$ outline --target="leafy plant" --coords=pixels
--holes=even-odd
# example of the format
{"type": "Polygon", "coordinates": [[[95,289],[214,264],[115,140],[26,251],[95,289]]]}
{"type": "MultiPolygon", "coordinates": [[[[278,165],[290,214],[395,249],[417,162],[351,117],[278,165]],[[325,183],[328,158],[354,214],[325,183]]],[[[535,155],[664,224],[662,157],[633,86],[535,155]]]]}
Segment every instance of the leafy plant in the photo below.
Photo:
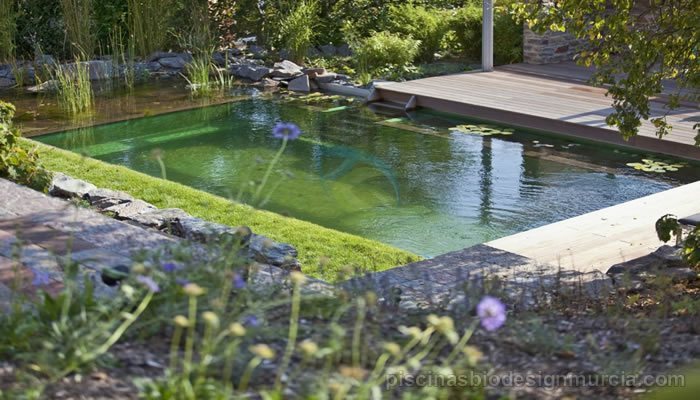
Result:
{"type": "Polygon", "coordinates": [[[450,129],[452,131],[482,136],[503,135],[511,135],[514,133],[514,129],[509,128],[501,129],[495,126],[482,124],[477,125],[469,124],[465,124],[463,125],[459,125],[450,129]]]}
{"type": "Polygon", "coordinates": [[[452,17],[452,11],[444,9],[428,8],[424,6],[412,4],[403,4],[399,5],[392,5],[389,9],[389,31],[399,33],[421,41],[418,57],[419,60],[428,62],[433,60],[436,53],[442,48],[443,40],[449,30],[452,17]]]}
{"type": "Polygon", "coordinates": [[[676,163],[670,164],[665,162],[652,159],[642,159],[640,163],[630,163],[626,164],[626,165],[635,169],[636,170],[640,170],[646,172],[654,172],[659,173],[672,172],[676,172],[681,168],[686,165],[681,163],[676,163]]]}
{"type": "MultiPolygon", "coordinates": [[[[690,231],[683,242],[682,257],[691,267],[700,267],[700,226],[697,226],[690,231]]],[[[659,240],[666,242],[670,241],[673,235],[680,241],[682,232],[682,228],[677,218],[674,215],[668,214],[658,219],[655,225],[656,230],[659,240]]]]}
{"type": "Polygon", "coordinates": [[[353,45],[358,65],[359,72],[371,72],[384,67],[392,65],[397,66],[403,66],[412,63],[419,51],[420,41],[409,37],[404,38],[399,35],[389,32],[384,31],[374,33],[370,36],[359,41],[353,45]]]}
{"type": "Polygon", "coordinates": [[[0,62],[6,62],[14,59],[15,54],[15,35],[17,28],[16,24],[17,16],[17,11],[14,6],[16,2],[12,0],[0,0],[0,62]]]}
{"type": "Polygon", "coordinates": [[[95,48],[94,37],[92,26],[92,18],[93,0],[60,0],[64,24],[67,36],[71,44],[73,49],[77,49],[77,54],[81,54],[91,56],[95,48]]]}
{"type": "Polygon", "coordinates": [[[12,125],[12,119],[14,116],[15,110],[14,105],[0,101],[0,177],[7,178],[21,184],[24,184],[42,190],[47,188],[51,178],[50,174],[42,168],[35,149],[28,149],[20,143],[21,136],[18,130],[14,129],[12,125]]]}
{"type": "MultiPolygon", "coordinates": [[[[483,10],[480,2],[471,2],[458,10],[452,21],[452,28],[455,34],[454,40],[457,51],[472,60],[481,60],[481,53],[483,10]]],[[[499,64],[506,64],[520,61],[522,57],[522,26],[509,14],[508,10],[502,7],[496,7],[494,11],[494,63],[499,64]]]]}
{"type": "Polygon", "coordinates": [[[303,0],[287,15],[282,20],[279,35],[279,39],[282,46],[290,52],[292,60],[298,63],[303,63],[316,35],[316,26],[318,23],[318,4],[316,0],[303,0]]]}

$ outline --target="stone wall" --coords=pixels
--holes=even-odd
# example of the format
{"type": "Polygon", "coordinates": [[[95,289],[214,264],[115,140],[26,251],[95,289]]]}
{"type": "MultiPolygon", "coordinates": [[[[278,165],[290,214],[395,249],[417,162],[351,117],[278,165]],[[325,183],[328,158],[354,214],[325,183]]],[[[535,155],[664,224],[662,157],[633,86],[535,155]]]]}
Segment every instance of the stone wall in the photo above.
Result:
{"type": "Polygon", "coordinates": [[[526,26],[524,26],[523,45],[523,52],[524,62],[530,64],[547,64],[573,60],[575,56],[581,49],[582,45],[581,41],[564,32],[555,32],[549,31],[542,35],[537,34],[532,31],[526,26]]]}

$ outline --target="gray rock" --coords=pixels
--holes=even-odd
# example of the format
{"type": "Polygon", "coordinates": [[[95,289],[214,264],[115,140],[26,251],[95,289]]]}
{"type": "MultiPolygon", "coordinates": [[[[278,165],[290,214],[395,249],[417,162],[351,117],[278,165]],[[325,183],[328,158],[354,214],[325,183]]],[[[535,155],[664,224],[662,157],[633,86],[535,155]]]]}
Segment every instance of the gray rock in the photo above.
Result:
{"type": "Polygon", "coordinates": [[[174,70],[179,70],[183,69],[186,65],[186,61],[182,57],[178,55],[179,56],[168,57],[159,59],[158,61],[163,67],[174,70]]]}
{"type": "Polygon", "coordinates": [[[269,88],[279,87],[281,83],[280,81],[268,78],[264,78],[263,80],[254,84],[254,86],[269,88]]]}
{"type": "Polygon", "coordinates": [[[128,219],[141,225],[161,230],[166,230],[170,229],[176,220],[190,217],[187,213],[180,209],[176,208],[171,208],[167,209],[158,209],[137,214],[128,219]]]}
{"type": "Polygon", "coordinates": [[[271,74],[272,77],[287,78],[293,78],[298,76],[303,75],[302,68],[293,62],[288,60],[283,60],[285,61],[278,62],[274,64],[274,68],[271,74]]]}
{"type": "Polygon", "coordinates": [[[15,86],[16,82],[15,83],[14,79],[10,79],[2,77],[0,77],[0,88],[6,88],[10,87],[15,86]]]}
{"type": "Polygon", "coordinates": [[[134,201],[133,197],[126,193],[108,189],[99,188],[90,191],[83,197],[93,206],[101,210],[117,205],[134,201]]]}
{"type": "Polygon", "coordinates": [[[253,234],[249,244],[250,257],[259,262],[276,266],[291,270],[301,270],[300,264],[296,258],[298,254],[296,249],[292,245],[284,243],[280,243],[273,241],[266,237],[253,234]]]}
{"type": "Polygon", "coordinates": [[[162,69],[162,65],[157,61],[153,61],[146,64],[145,65],[145,69],[146,69],[151,72],[156,72],[162,69]]]}
{"type": "Polygon", "coordinates": [[[158,208],[144,201],[136,199],[132,201],[118,204],[102,209],[103,212],[111,212],[115,214],[116,218],[121,219],[131,219],[135,216],[141,214],[154,211],[158,208]]]}
{"type": "Polygon", "coordinates": [[[256,45],[249,45],[247,49],[251,53],[253,57],[258,58],[262,58],[266,56],[267,55],[267,51],[264,47],[256,45]]]}
{"type": "MultiPolygon", "coordinates": [[[[212,61],[215,65],[219,66],[223,66],[226,65],[226,58],[223,52],[221,52],[217,51],[212,54],[212,61]]],[[[230,62],[230,58],[229,56],[229,60],[230,62]]]]}
{"type": "Polygon", "coordinates": [[[88,69],[90,80],[96,80],[109,79],[112,77],[112,73],[113,69],[111,61],[97,60],[92,60],[84,63],[88,69]]]}
{"type": "Polygon", "coordinates": [[[0,78],[4,78],[9,77],[12,72],[12,68],[10,65],[4,64],[5,65],[0,65],[0,78]]]}
{"type": "Polygon", "coordinates": [[[177,53],[169,52],[156,51],[146,58],[145,62],[152,62],[160,60],[162,58],[175,57],[179,55],[177,53]]]}
{"type": "Polygon", "coordinates": [[[628,261],[614,265],[608,269],[606,273],[612,280],[614,285],[621,288],[632,291],[637,291],[642,289],[655,281],[661,277],[668,277],[672,282],[693,281],[698,280],[698,274],[682,261],[678,249],[671,246],[662,246],[651,254],[628,261]]]}
{"type": "Polygon", "coordinates": [[[254,81],[259,81],[266,77],[268,77],[272,71],[270,68],[251,65],[244,65],[237,69],[233,72],[236,76],[254,81]]]}
{"type": "Polygon", "coordinates": [[[58,87],[58,82],[54,80],[49,80],[38,85],[31,86],[26,88],[27,92],[36,94],[43,93],[48,93],[56,91],[58,87]]]}
{"type": "Polygon", "coordinates": [[[35,57],[34,62],[37,65],[52,65],[56,64],[56,62],[54,58],[50,55],[46,54],[40,54],[35,57]]]}
{"type": "Polygon", "coordinates": [[[313,79],[318,83],[329,83],[335,81],[337,78],[337,74],[333,73],[325,73],[327,74],[318,75],[313,79]]]}
{"type": "Polygon", "coordinates": [[[319,49],[322,55],[327,57],[331,57],[336,55],[338,51],[338,49],[333,45],[328,44],[330,45],[323,45],[319,47],[319,49]]]}
{"type": "Polygon", "coordinates": [[[97,189],[95,185],[81,180],[72,178],[62,173],[54,173],[49,189],[49,194],[53,196],[68,198],[82,198],[89,192],[97,189]]]}
{"type": "Polygon", "coordinates": [[[352,50],[349,45],[345,44],[343,44],[337,48],[337,55],[341,56],[342,57],[348,57],[352,55],[352,50]]]}
{"type": "Polygon", "coordinates": [[[194,217],[188,215],[188,216],[173,221],[172,228],[172,232],[173,234],[187,239],[206,243],[217,239],[221,236],[227,234],[232,234],[236,231],[234,228],[224,225],[210,222],[194,217]]]}
{"type": "Polygon", "coordinates": [[[288,87],[289,91],[306,92],[311,92],[310,80],[308,75],[303,75],[290,81],[288,87]]]}

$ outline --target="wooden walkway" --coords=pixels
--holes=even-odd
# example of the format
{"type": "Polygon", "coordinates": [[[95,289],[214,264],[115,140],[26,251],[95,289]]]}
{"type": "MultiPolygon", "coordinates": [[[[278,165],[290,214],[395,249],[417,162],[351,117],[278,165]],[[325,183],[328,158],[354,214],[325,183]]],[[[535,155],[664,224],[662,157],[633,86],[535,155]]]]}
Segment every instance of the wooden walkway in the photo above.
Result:
{"type": "MultiPolygon", "coordinates": [[[[625,142],[617,130],[605,124],[605,118],[612,111],[610,98],[605,97],[605,89],[587,85],[583,83],[590,72],[568,64],[544,66],[541,74],[536,73],[539,67],[518,65],[497,68],[494,72],[472,72],[417,80],[399,83],[384,83],[377,86],[377,93],[383,100],[405,104],[412,96],[416,96],[418,106],[500,123],[543,131],[581,139],[597,141],[696,160],[700,160],[700,147],[694,146],[696,135],[692,125],[700,121],[700,110],[696,104],[685,104],[668,115],[668,120],[673,126],[673,132],[663,139],[657,139],[653,125],[647,121],[643,122],[637,137],[625,142]]],[[[667,112],[662,101],[652,101],[652,116],[660,116],[667,112]]]]}
{"type": "Polygon", "coordinates": [[[612,265],[649,254],[663,244],[657,237],[655,231],[655,223],[657,219],[668,213],[683,217],[700,212],[700,181],[562,221],[486,243],[488,246],[529,258],[538,263],[560,266],[563,270],[575,270],[580,272],[605,271],[612,265]]]}

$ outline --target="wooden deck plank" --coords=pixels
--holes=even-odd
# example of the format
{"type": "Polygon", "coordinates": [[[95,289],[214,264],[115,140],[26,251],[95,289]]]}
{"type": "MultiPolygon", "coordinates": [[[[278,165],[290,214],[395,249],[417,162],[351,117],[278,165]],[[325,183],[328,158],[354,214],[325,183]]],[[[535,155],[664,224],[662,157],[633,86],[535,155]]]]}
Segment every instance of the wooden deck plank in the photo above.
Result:
{"type": "Polygon", "coordinates": [[[656,235],[654,226],[657,219],[667,213],[683,216],[691,215],[700,211],[700,182],[696,182],[628,202],[486,243],[487,245],[527,257],[541,263],[587,272],[597,270],[605,272],[611,265],[645,255],[662,245],[656,235]]]}
{"type": "MultiPolygon", "coordinates": [[[[565,81],[568,66],[548,66],[542,76],[531,73],[525,73],[509,66],[489,73],[472,72],[422,79],[400,83],[387,83],[377,86],[381,95],[393,100],[402,100],[414,95],[418,98],[418,105],[454,112],[469,116],[516,125],[521,121],[523,127],[546,130],[556,133],[632,147],[693,159],[700,160],[700,148],[694,146],[696,133],[692,126],[700,120],[700,108],[686,105],[675,110],[666,117],[673,126],[673,131],[662,140],[656,138],[656,129],[649,121],[643,121],[638,138],[629,142],[621,142],[618,130],[605,124],[605,117],[612,112],[611,99],[606,97],[604,88],[588,86],[579,80],[587,75],[579,68],[570,69],[573,78],[565,81]],[[547,78],[546,73],[557,76],[547,78]]],[[[666,111],[661,101],[651,101],[652,116],[662,116],[666,111]]]]}

